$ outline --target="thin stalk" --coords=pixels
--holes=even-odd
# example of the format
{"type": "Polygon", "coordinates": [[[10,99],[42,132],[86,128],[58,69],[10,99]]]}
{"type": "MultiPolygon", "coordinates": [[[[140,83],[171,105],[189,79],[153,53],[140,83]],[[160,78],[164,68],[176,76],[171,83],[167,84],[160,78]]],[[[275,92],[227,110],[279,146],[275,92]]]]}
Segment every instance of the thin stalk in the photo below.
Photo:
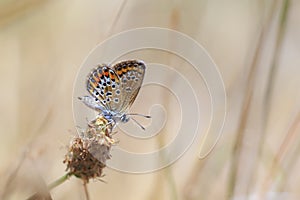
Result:
{"type": "Polygon", "coordinates": [[[56,187],[60,185],[66,181],[71,175],[68,173],[64,175],[48,185],[48,190],[51,190],[56,187]]]}
{"type": "Polygon", "coordinates": [[[127,0],[123,0],[123,1],[117,13],[116,17],[115,17],[113,22],[108,32],[108,37],[112,34],[113,30],[115,27],[121,16],[122,12],[124,9],[127,2],[127,0]]]}
{"type": "Polygon", "coordinates": [[[298,125],[299,127],[300,117],[300,112],[299,112],[294,121],[290,127],[286,135],[286,136],[281,144],[279,149],[277,152],[277,153],[272,162],[272,164],[270,168],[269,173],[265,179],[263,183],[262,189],[260,192],[261,196],[265,194],[271,186],[272,181],[276,178],[275,174],[282,168],[280,168],[283,158],[285,157],[286,153],[288,150],[292,145],[291,144],[296,141],[295,139],[299,131],[297,131],[298,125]]]}
{"type": "Polygon", "coordinates": [[[237,179],[238,167],[241,159],[241,155],[242,143],[244,139],[246,131],[245,130],[247,123],[249,115],[249,111],[251,106],[252,99],[254,87],[254,83],[257,72],[258,65],[263,48],[264,42],[265,44],[266,36],[268,31],[276,9],[277,1],[274,1],[271,7],[271,10],[259,34],[257,45],[255,51],[254,56],[250,65],[250,70],[247,78],[245,91],[245,95],[242,106],[239,125],[238,124],[236,140],[234,144],[232,155],[231,167],[230,171],[228,189],[228,198],[231,198],[234,194],[237,179]]]}
{"type": "MultiPolygon", "coordinates": [[[[271,109],[271,99],[273,91],[273,87],[278,69],[278,64],[280,57],[282,46],[283,39],[285,34],[286,26],[286,21],[290,3],[289,0],[285,0],[282,9],[282,11],[279,24],[274,53],[272,58],[272,62],[270,72],[268,79],[267,87],[266,92],[264,99],[265,111],[264,110],[265,116],[264,122],[265,128],[264,126],[264,131],[266,131],[266,126],[268,121],[268,117],[271,109]]],[[[261,140],[262,144],[259,146],[263,147],[264,146],[263,142],[266,140],[261,140]]]]}
{"type": "Polygon", "coordinates": [[[88,191],[87,184],[88,183],[84,182],[83,187],[84,187],[84,191],[86,199],[86,200],[90,200],[89,192],[88,191]]]}
{"type": "MultiPolygon", "coordinates": [[[[284,0],[282,4],[283,4],[281,10],[277,32],[277,34],[274,52],[272,57],[272,61],[270,71],[268,78],[267,86],[263,104],[265,105],[265,109],[263,113],[264,122],[263,125],[263,129],[264,133],[266,133],[267,126],[270,112],[271,108],[271,99],[273,92],[273,88],[275,81],[278,69],[278,65],[282,48],[283,40],[285,35],[287,23],[287,18],[290,6],[290,0],[284,0]]],[[[285,144],[289,138],[289,135],[287,135],[284,140],[279,150],[275,156],[273,161],[271,165],[270,172],[267,177],[264,181],[260,192],[260,196],[267,192],[266,188],[269,188],[269,185],[272,178],[271,176],[275,175],[276,168],[278,167],[278,159],[282,157],[283,150],[286,148],[285,144]]],[[[259,156],[262,157],[262,151],[265,144],[265,138],[267,134],[263,134],[260,141],[259,150],[259,156]]]]}
{"type": "MultiPolygon", "coordinates": [[[[296,149],[292,152],[290,157],[286,160],[284,161],[285,163],[286,169],[285,167],[285,172],[290,172],[295,169],[292,169],[296,167],[299,160],[300,145],[299,141],[299,133],[300,135],[299,127],[298,128],[297,130],[296,126],[295,129],[291,131],[296,133],[294,134],[297,134],[297,137],[294,138],[294,142],[296,143],[293,147],[297,146],[296,147],[296,149]],[[298,130],[298,132],[296,131],[298,130]]],[[[295,177],[293,176],[295,175],[291,173],[287,173],[286,176],[283,177],[279,183],[277,189],[277,191],[281,192],[282,191],[287,191],[288,184],[286,184],[287,180],[287,179],[295,177]]],[[[299,112],[294,123],[294,124],[298,124],[298,126],[300,125],[300,112],[299,112]]],[[[293,146],[291,145],[288,147],[292,147],[293,146]]],[[[288,135],[290,135],[289,133],[288,135]]]]}
{"type": "Polygon", "coordinates": [[[46,195],[48,195],[48,192],[54,188],[60,185],[66,181],[71,175],[68,173],[64,175],[48,185],[47,188],[48,190],[46,194],[43,190],[43,192],[38,192],[26,199],[29,200],[35,200],[40,199],[46,195]]]}

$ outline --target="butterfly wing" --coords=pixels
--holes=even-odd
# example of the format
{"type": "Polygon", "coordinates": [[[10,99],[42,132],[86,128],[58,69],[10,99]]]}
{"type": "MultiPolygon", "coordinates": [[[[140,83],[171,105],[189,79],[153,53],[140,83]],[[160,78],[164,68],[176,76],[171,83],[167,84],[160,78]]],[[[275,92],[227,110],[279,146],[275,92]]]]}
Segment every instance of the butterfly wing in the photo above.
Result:
{"type": "Polygon", "coordinates": [[[135,60],[125,60],[127,61],[123,61],[119,62],[112,66],[112,68],[116,73],[119,78],[119,83],[117,89],[113,94],[112,98],[118,101],[118,103],[111,106],[111,107],[115,112],[122,113],[126,112],[126,111],[132,104],[136,98],[141,87],[144,78],[145,70],[146,67],[143,61],[135,60]]]}
{"type": "Polygon", "coordinates": [[[87,88],[88,92],[93,96],[91,97],[82,97],[82,99],[86,105],[98,111],[113,111],[122,114],[131,106],[135,99],[137,95],[142,84],[145,72],[145,66],[144,62],[136,60],[129,60],[116,63],[112,68],[106,65],[99,65],[94,69],[92,70],[90,74],[87,78],[87,88]]]}
{"type": "Polygon", "coordinates": [[[108,110],[114,110],[117,104],[113,102],[113,98],[111,97],[115,96],[115,93],[118,89],[120,85],[120,80],[118,76],[113,69],[110,68],[106,65],[99,65],[94,69],[93,69],[87,79],[87,89],[88,91],[92,96],[95,102],[94,104],[98,104],[100,108],[101,107],[102,107],[101,111],[108,110]]]}

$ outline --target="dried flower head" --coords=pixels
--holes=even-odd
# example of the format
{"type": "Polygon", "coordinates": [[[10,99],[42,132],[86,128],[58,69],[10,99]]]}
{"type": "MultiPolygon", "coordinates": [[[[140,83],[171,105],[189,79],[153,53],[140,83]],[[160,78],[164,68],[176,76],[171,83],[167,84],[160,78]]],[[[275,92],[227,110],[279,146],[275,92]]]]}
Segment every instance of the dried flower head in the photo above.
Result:
{"type": "Polygon", "coordinates": [[[107,159],[110,159],[110,152],[111,146],[115,144],[115,140],[111,138],[112,126],[104,117],[100,116],[94,120],[88,123],[88,127],[80,133],[80,137],[75,137],[71,142],[68,152],[65,157],[64,163],[68,164],[66,169],[70,175],[74,175],[79,178],[81,178],[86,184],[92,178],[97,178],[102,176],[102,171],[106,164],[107,159]]]}

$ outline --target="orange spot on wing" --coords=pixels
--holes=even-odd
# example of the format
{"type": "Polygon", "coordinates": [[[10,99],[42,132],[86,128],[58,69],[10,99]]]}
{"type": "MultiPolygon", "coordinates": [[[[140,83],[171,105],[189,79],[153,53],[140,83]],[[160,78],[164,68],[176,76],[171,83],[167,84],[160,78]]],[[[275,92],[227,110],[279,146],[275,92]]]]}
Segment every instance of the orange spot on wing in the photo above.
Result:
{"type": "Polygon", "coordinates": [[[110,72],[109,75],[110,79],[115,79],[115,75],[114,74],[110,72]]]}
{"type": "Polygon", "coordinates": [[[118,70],[117,73],[119,76],[122,75],[123,71],[122,73],[122,70],[118,70]]]}
{"type": "Polygon", "coordinates": [[[122,68],[122,72],[125,73],[128,71],[127,68],[122,68]]]}
{"type": "Polygon", "coordinates": [[[127,69],[128,69],[128,71],[132,70],[134,66],[133,65],[129,65],[127,69]]]}

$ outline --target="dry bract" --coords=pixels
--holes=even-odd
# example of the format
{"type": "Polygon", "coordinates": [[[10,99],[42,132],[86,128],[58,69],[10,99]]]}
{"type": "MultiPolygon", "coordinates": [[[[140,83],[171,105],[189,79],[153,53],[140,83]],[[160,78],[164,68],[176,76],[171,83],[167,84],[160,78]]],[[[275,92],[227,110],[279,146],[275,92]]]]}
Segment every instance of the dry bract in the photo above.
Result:
{"type": "Polygon", "coordinates": [[[107,159],[110,159],[110,152],[111,146],[115,144],[115,140],[111,138],[112,129],[112,125],[108,123],[106,119],[100,116],[94,120],[89,123],[87,129],[81,131],[80,136],[75,137],[71,142],[68,152],[65,157],[64,163],[68,164],[66,169],[70,174],[82,179],[86,184],[92,178],[98,178],[102,176],[102,171],[106,164],[107,159]]]}

